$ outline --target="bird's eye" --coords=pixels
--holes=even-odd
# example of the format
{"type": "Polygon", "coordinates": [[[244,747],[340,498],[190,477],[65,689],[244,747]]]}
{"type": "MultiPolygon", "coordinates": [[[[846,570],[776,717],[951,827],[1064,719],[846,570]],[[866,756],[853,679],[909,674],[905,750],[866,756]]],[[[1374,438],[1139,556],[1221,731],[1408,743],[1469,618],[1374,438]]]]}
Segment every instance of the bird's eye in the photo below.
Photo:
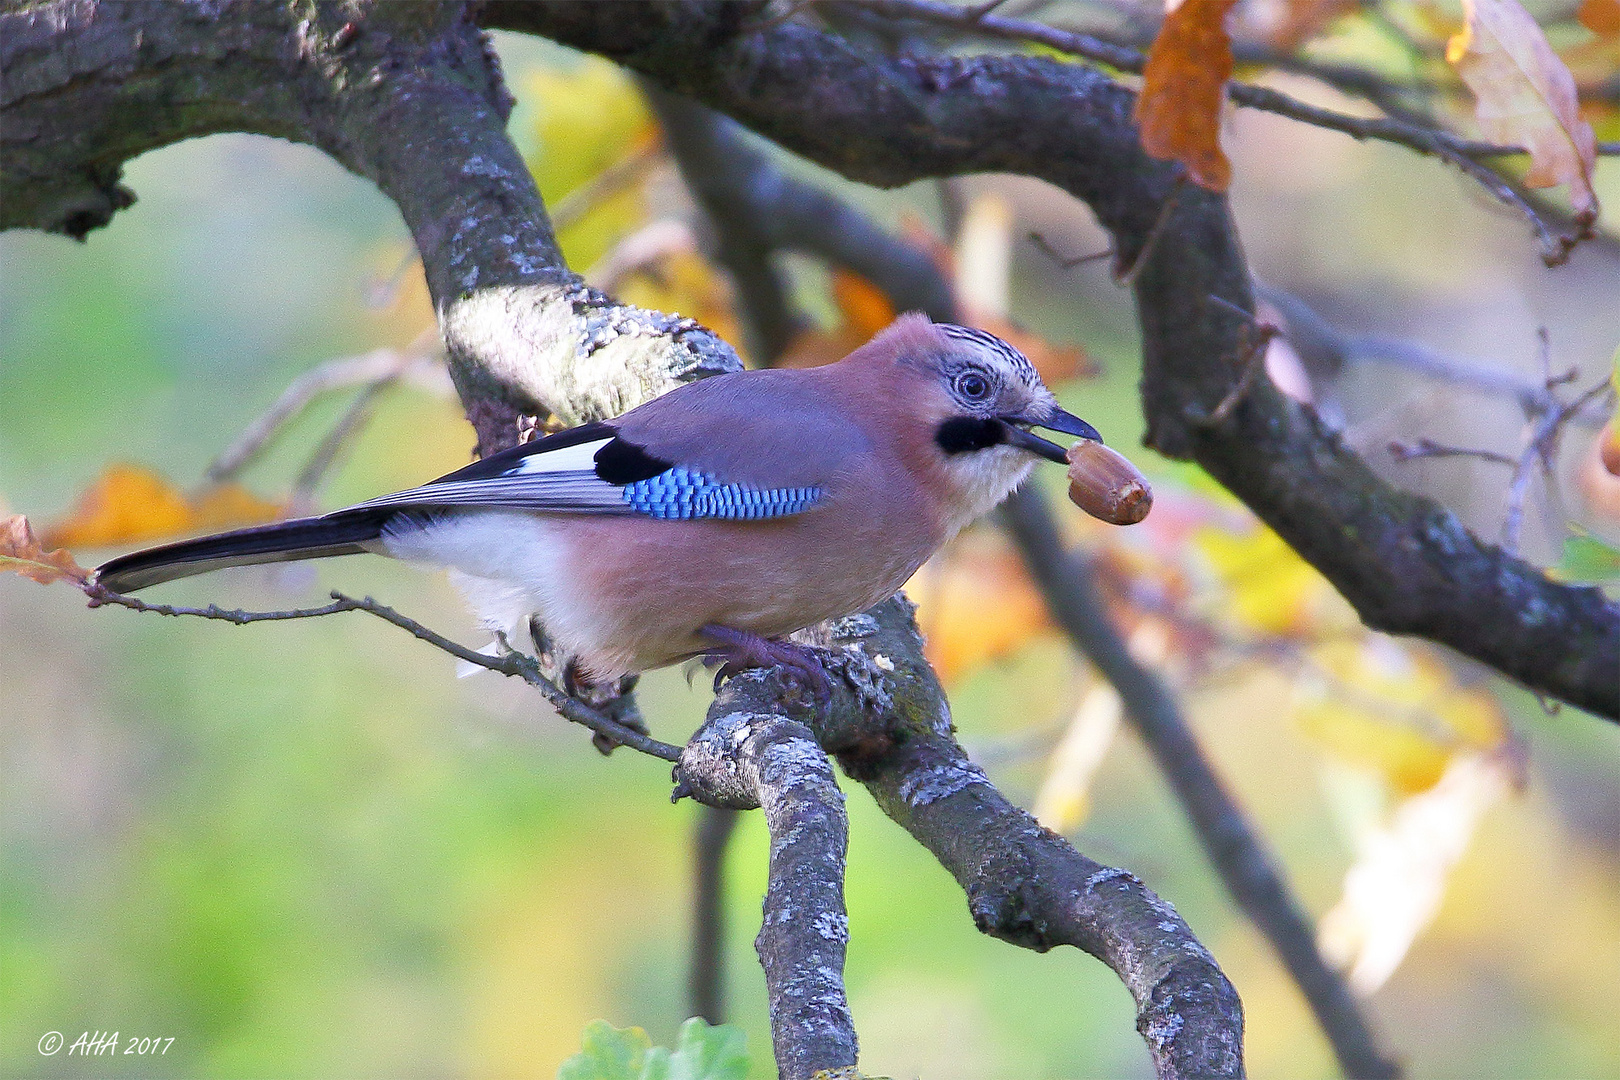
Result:
{"type": "Polygon", "coordinates": [[[979,402],[987,400],[991,395],[991,382],[982,374],[975,371],[968,371],[959,375],[954,382],[954,387],[958,395],[966,401],[979,402]]]}

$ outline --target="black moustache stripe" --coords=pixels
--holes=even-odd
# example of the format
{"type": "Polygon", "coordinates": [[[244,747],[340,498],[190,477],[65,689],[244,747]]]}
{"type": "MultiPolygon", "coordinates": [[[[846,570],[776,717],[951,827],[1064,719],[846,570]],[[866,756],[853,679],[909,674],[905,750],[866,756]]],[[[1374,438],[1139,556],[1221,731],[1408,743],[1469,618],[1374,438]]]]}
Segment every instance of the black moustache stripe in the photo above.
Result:
{"type": "Polygon", "coordinates": [[[999,420],[969,417],[955,417],[942,422],[936,430],[935,441],[946,454],[953,455],[986,449],[1006,442],[1006,428],[999,420]]]}

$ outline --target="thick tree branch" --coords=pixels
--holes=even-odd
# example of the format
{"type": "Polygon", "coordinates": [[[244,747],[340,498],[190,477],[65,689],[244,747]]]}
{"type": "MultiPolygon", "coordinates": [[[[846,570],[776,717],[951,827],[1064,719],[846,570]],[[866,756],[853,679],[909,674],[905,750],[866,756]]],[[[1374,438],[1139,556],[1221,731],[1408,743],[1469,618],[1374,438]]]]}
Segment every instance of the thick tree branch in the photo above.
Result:
{"type": "Polygon", "coordinates": [[[766,976],[776,1062],[783,1080],[808,1080],[820,1071],[854,1067],[857,1057],[857,1039],[842,979],[849,928],[843,898],[848,821],[830,763],[809,729],[776,711],[735,711],[723,694],[709,711],[709,718],[688,743],[675,770],[678,792],[724,810],[763,808],[771,838],[768,884],[756,948],[766,976]]]}
{"type": "MultiPolygon", "coordinates": [[[[1376,630],[1427,637],[1482,661],[1531,688],[1617,720],[1620,712],[1620,608],[1595,589],[1552,583],[1537,569],[1476,538],[1438,503],[1387,485],[1311,411],[1286,399],[1261,380],[1218,425],[1207,419],[1241,376],[1245,312],[1253,309],[1248,272],[1223,198],[1186,185],[1178,194],[1134,280],[1144,351],[1143,395],[1151,445],[1169,455],[1197,460],[1328,577],[1376,630]]],[[[788,148],[856,179],[890,187],[924,177],[1004,170],[1047,179],[1087,202],[1114,235],[1122,266],[1134,264],[1162,212],[1177,173],[1141,153],[1130,117],[1134,95],[1093,70],[1028,56],[890,57],[861,52],[848,42],[791,22],[756,31],[744,5],[694,3],[491,3],[485,23],[536,32],[609,57],[729,114],[788,148]]]]}
{"type": "Polygon", "coordinates": [[[445,337],[451,371],[486,454],[517,442],[519,416],[552,413],[568,423],[614,415],[685,380],[737,366],[731,348],[692,321],[617,304],[580,283],[561,259],[535,184],[504,129],[510,102],[486,38],[459,4],[349,2],[340,5],[228,0],[205,8],[159,0],[56,0],[0,13],[0,227],[40,228],[81,238],[133,199],[117,182],[123,162],[152,148],[221,130],[263,133],[313,145],[376,184],[398,205],[419,249],[445,337]]]}
{"type": "Polygon", "coordinates": [[[884,811],[936,855],[964,888],[975,924],[985,933],[1037,951],[1070,944],[1102,960],[1119,975],[1136,1002],[1138,1024],[1161,1078],[1243,1076],[1242,1007],[1231,985],[1176,912],[1129,873],[1092,862],[1002,796],[954,740],[946,697],[924,656],[909,602],[899,595],[865,613],[832,624],[834,647],[825,662],[835,677],[836,689],[827,707],[784,706],[782,687],[775,673],[750,673],[728,682],[712,711],[750,715],[787,712],[812,729],[820,746],[837,755],[847,774],[865,784],[884,811]]]}
{"type": "Polygon", "coordinates": [[[1119,692],[1132,720],[1194,825],[1196,833],[1228,891],[1271,944],[1310,1005],[1347,1075],[1354,1077],[1394,1077],[1400,1068],[1383,1054],[1343,979],[1323,962],[1309,919],[1300,909],[1274,859],[1249,826],[1241,808],[1219,780],[1182,715],[1174,696],[1157,674],[1137,662],[1116,630],[1087,568],[1067,550],[1039,491],[1026,487],[1004,505],[1003,520],[1042,591],[1055,620],[1119,692]]]}
{"type": "MultiPolygon", "coordinates": [[[[1026,489],[1005,509],[1004,520],[1062,622],[1085,627],[1074,641],[1119,689],[1137,729],[1162,767],[1229,891],[1282,958],[1289,973],[1296,978],[1349,1076],[1393,1076],[1394,1068],[1375,1047],[1368,1026],[1338,975],[1325,966],[1316,950],[1311,926],[1293,899],[1287,885],[1239,807],[1226,792],[1183,720],[1173,695],[1160,679],[1131,660],[1086,581],[1071,581],[1084,570],[1068,559],[1037,491],[1026,489]]],[[[737,199],[716,200],[715,225],[722,235],[736,228],[755,238],[770,231],[753,223],[766,220],[783,235],[813,235],[821,218],[815,201],[801,198],[770,198],[791,183],[763,156],[744,165],[755,192],[744,215],[734,212],[737,199]]],[[[955,306],[950,283],[931,261],[914,269],[920,251],[868,224],[848,233],[862,238],[862,271],[882,287],[899,310],[905,307],[903,290],[918,273],[931,278],[927,288],[955,306]],[[901,272],[888,272],[892,259],[901,272]]],[[[738,166],[735,154],[715,153],[698,165],[682,161],[684,173],[725,174],[738,166]]],[[[701,124],[716,114],[688,103],[673,112],[684,123],[701,124]]],[[[729,191],[743,186],[738,180],[707,181],[712,189],[729,191]]],[[[846,265],[842,251],[824,254],[836,265],[846,265]]],[[[859,216],[852,208],[840,207],[844,218],[859,216]]],[[[683,140],[671,139],[679,158],[683,140]]],[[[667,128],[672,110],[663,108],[667,128]]],[[[662,93],[668,103],[682,100],[662,93]]]]}

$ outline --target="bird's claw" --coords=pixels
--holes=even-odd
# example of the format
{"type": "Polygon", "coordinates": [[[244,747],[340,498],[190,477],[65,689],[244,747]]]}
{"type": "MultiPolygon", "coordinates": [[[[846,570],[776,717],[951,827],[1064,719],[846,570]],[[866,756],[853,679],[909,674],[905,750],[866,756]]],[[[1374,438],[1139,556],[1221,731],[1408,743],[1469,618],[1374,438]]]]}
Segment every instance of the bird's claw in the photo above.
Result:
{"type": "Polygon", "coordinates": [[[812,648],[725,627],[705,626],[701,633],[718,644],[706,654],[711,662],[721,662],[713,680],[716,693],[726,680],[748,670],[761,668],[776,669],[790,686],[809,693],[818,707],[826,707],[831,701],[832,681],[820,659],[812,648]]]}

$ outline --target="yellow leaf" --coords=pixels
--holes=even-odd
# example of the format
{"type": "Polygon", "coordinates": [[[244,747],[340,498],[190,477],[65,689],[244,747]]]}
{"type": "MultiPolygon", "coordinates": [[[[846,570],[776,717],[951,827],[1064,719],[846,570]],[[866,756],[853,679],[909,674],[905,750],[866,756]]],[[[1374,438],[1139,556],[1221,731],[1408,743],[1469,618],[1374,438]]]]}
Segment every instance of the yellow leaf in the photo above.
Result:
{"type": "Polygon", "coordinates": [[[1236,0],[1186,0],[1167,15],[1150,50],[1135,111],[1143,149],[1152,156],[1182,162],[1192,181],[1212,191],[1224,191],[1230,185],[1231,167],[1220,146],[1219,131],[1225,84],[1232,72],[1233,57],[1224,19],[1236,0]]]}
{"type": "Polygon", "coordinates": [[[49,584],[59,580],[66,580],[81,586],[85,585],[89,571],[79,566],[68,551],[61,549],[46,551],[34,534],[26,517],[21,515],[13,515],[0,520],[0,571],[15,572],[42,584],[49,584]]]}
{"type": "Polygon", "coordinates": [[[1586,220],[1595,219],[1599,206],[1591,183],[1596,160],[1594,132],[1579,115],[1575,82],[1567,67],[1552,49],[1540,27],[1515,0],[1464,0],[1465,27],[1448,42],[1446,57],[1475,95],[1477,120],[1485,137],[1502,144],[1520,146],[1529,153],[1531,165],[1523,180],[1530,187],[1570,186],[1572,206],[1586,220]]]}
{"type": "Polygon", "coordinates": [[[1303,560],[1274,531],[1257,525],[1253,533],[1237,534],[1210,525],[1195,530],[1193,541],[1231,592],[1232,614],[1237,621],[1259,631],[1282,635],[1299,634],[1310,627],[1326,582],[1315,569],[1303,560]]]}
{"type": "Polygon", "coordinates": [[[1296,714],[1303,729],[1347,762],[1376,771],[1398,792],[1412,795],[1437,783],[1450,761],[1461,751],[1496,751],[1508,743],[1509,728],[1497,700],[1486,688],[1459,685],[1450,667],[1429,650],[1367,633],[1358,639],[1334,639],[1315,646],[1310,653],[1318,677],[1304,676],[1298,684],[1296,714]]]}
{"type": "MultiPolygon", "coordinates": [[[[623,160],[643,152],[649,141],[659,138],[656,123],[630,77],[615,64],[592,56],[567,69],[543,68],[527,84],[538,100],[537,148],[528,163],[548,207],[555,208],[568,196],[623,160]]],[[[558,242],[570,266],[591,267],[622,236],[632,230],[644,217],[643,199],[638,185],[608,193],[577,220],[558,231],[558,242]]]]}
{"type": "Polygon", "coordinates": [[[44,530],[46,544],[82,547],[95,547],[166,538],[184,534],[260,523],[281,517],[283,506],[257,498],[237,485],[223,485],[204,491],[194,501],[157,474],[136,465],[111,465],[79,498],[67,517],[44,530]]]}

